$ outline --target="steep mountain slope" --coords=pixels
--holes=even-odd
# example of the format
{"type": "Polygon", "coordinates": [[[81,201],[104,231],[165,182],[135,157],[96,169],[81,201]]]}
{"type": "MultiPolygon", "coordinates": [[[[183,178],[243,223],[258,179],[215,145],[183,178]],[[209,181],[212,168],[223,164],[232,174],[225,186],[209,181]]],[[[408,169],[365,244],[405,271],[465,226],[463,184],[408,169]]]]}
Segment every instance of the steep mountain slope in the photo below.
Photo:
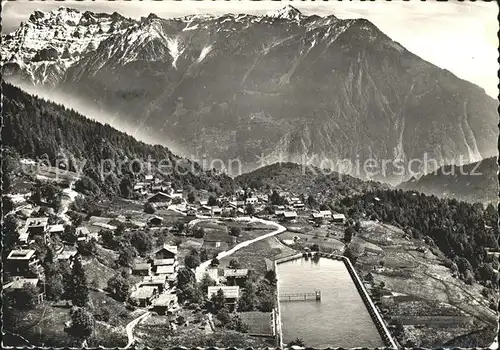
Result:
{"type": "MultiPolygon", "coordinates": [[[[497,103],[476,86],[419,58],[388,37],[369,21],[363,19],[341,20],[334,17],[304,16],[296,8],[288,8],[260,17],[248,15],[192,16],[167,20],[151,15],[126,28],[123,33],[110,36],[67,69],[65,76],[58,88],[72,96],[77,96],[120,116],[121,120],[157,137],[170,140],[188,148],[191,153],[225,161],[239,158],[248,169],[259,165],[263,156],[267,164],[277,161],[309,162],[335,169],[337,160],[364,161],[371,158],[395,163],[373,176],[379,179],[405,179],[406,174],[395,173],[398,165],[406,167],[412,159],[432,158],[443,164],[451,163],[464,156],[463,162],[473,162],[493,155],[497,136],[497,103]]],[[[351,171],[354,176],[369,176],[368,170],[351,171]]]]}
{"type": "Polygon", "coordinates": [[[131,187],[134,175],[140,177],[150,173],[172,182],[174,187],[187,189],[191,188],[202,189],[223,193],[234,190],[234,181],[226,175],[204,170],[200,165],[189,160],[178,157],[162,146],[145,144],[136,140],[130,136],[110,127],[88,119],[74,111],[59,105],[28,94],[18,88],[6,83],[2,83],[3,103],[2,118],[3,116],[2,143],[3,147],[10,147],[24,157],[46,159],[56,166],[62,161],[69,166],[69,170],[79,172],[85,179],[83,186],[90,190],[98,188],[110,195],[119,194],[124,186],[131,187]]]}
{"type": "Polygon", "coordinates": [[[408,181],[401,184],[397,187],[407,190],[414,190],[428,194],[432,194],[441,197],[449,197],[471,202],[485,202],[498,201],[499,192],[498,179],[498,164],[497,157],[492,157],[482,161],[462,166],[456,166],[450,165],[444,166],[429,174],[424,175],[418,179],[413,178],[408,181]]]}
{"type": "Polygon", "coordinates": [[[83,13],[70,8],[62,7],[50,12],[35,11],[26,22],[21,23],[20,27],[14,32],[2,36],[1,54],[2,58],[2,73],[9,75],[19,75],[32,83],[54,85],[64,76],[67,68],[79,60],[82,55],[92,51],[99,46],[100,42],[112,35],[122,33],[124,29],[136,22],[115,13],[111,14],[103,13],[94,13],[87,11],[83,13]]]}

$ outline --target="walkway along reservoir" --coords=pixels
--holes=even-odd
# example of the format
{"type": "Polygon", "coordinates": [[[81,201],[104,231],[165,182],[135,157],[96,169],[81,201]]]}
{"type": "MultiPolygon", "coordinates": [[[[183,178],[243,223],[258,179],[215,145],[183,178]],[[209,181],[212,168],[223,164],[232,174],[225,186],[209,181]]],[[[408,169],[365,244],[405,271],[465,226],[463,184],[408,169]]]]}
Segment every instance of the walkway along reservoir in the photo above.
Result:
{"type": "Polygon", "coordinates": [[[321,348],[332,347],[342,347],[346,348],[363,347],[371,348],[378,347],[395,347],[393,342],[385,327],[373,312],[373,306],[366,298],[365,291],[355,284],[356,275],[349,271],[350,266],[341,259],[318,257],[312,258],[298,257],[292,260],[278,261],[276,265],[278,284],[280,321],[283,343],[287,343],[298,337],[303,339],[307,347],[321,348]]]}

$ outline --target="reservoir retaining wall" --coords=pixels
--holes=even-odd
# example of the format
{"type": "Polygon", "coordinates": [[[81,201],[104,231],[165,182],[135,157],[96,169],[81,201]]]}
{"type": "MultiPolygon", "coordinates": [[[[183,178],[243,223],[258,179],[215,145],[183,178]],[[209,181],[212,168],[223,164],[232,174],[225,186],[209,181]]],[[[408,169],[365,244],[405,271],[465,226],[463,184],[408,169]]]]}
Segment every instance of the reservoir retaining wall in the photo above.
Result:
{"type": "Polygon", "coordinates": [[[365,287],[354,268],[350,260],[343,256],[334,255],[330,254],[318,253],[320,257],[331,258],[343,261],[348,271],[351,276],[360,295],[366,306],[368,311],[374,322],[386,346],[396,349],[399,348],[391,335],[377,308],[376,308],[365,287]]]}
{"type": "MultiPolygon", "coordinates": [[[[320,257],[338,260],[342,260],[344,263],[366,307],[386,346],[397,349],[398,347],[386,326],[380,314],[375,306],[362,282],[349,259],[343,256],[332,254],[318,252],[316,253],[309,253],[305,254],[301,253],[275,260],[274,263],[274,267],[277,275],[277,264],[297,259],[307,255],[307,256],[316,255],[320,257]]],[[[277,283],[277,308],[275,322],[277,341],[277,345],[283,350],[283,339],[280,308],[279,295],[279,283],[277,283]]]]}

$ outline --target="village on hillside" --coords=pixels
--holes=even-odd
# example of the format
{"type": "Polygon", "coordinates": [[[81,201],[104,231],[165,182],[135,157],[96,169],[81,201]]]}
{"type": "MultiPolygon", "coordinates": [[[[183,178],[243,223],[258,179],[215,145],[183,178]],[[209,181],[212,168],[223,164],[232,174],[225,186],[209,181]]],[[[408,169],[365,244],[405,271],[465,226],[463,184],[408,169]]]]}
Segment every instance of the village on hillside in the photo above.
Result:
{"type": "MultiPolygon", "coordinates": [[[[86,197],[74,190],[74,178],[70,176],[64,179],[37,176],[36,184],[29,193],[26,185],[21,192],[11,196],[13,209],[8,215],[15,224],[17,241],[9,243],[11,248],[4,260],[4,292],[33,296],[33,308],[50,303],[54,306],[65,300],[75,306],[71,293],[76,293],[74,270],[81,270],[86,284],[80,288],[88,289],[90,301],[99,293],[121,305],[132,314],[145,317],[139,310],[146,312],[150,321],[142,320],[141,327],[159,320],[150,315],[163,316],[162,321],[167,329],[196,324],[197,329],[209,334],[221,327],[243,332],[262,338],[256,343],[275,345],[275,279],[272,261],[302,250],[319,250],[319,244],[329,251],[342,254],[343,250],[345,215],[324,208],[315,210],[306,205],[303,196],[283,191],[259,192],[240,188],[232,195],[226,196],[200,191],[196,194],[173,188],[170,183],[152,175],[144,175],[133,186],[133,199],[115,199],[109,204],[88,203],[86,197]],[[278,240],[274,236],[264,239],[263,259],[255,260],[252,255],[217,260],[218,255],[246,241],[256,240],[275,231],[275,227],[265,224],[266,221],[292,226],[290,232],[278,240]],[[300,228],[292,235],[293,227],[298,221],[318,230],[334,229],[331,238],[311,237],[311,242],[300,228]],[[205,310],[194,316],[188,311],[194,301],[205,310]],[[220,315],[220,309],[229,314],[214,320],[211,315],[220,315]],[[51,205],[57,196],[57,208],[51,205]]],[[[60,326],[68,332],[72,323],[67,320],[60,326]]],[[[53,168],[55,174],[61,169],[53,168]]]]}
{"type": "MultiPolygon", "coordinates": [[[[11,209],[6,217],[6,226],[10,233],[4,247],[3,293],[8,301],[4,313],[10,322],[5,335],[15,344],[42,344],[46,346],[164,346],[169,345],[216,346],[279,346],[281,334],[277,285],[276,262],[302,254],[310,257],[313,252],[351,259],[364,285],[385,320],[384,325],[394,333],[398,341],[410,344],[418,329],[414,325],[427,322],[426,314],[440,310],[448,337],[451,323],[461,332],[480,327],[477,320],[460,310],[466,310],[489,322],[494,313],[486,300],[472,311],[469,304],[484,297],[477,288],[473,300],[461,300],[454,306],[429,307],[444,302],[453,293],[463,294],[464,284],[457,279],[447,292],[434,300],[440,288],[439,281],[455,281],[458,272],[448,268],[436,269],[443,257],[425,242],[411,239],[401,230],[381,223],[375,218],[351,218],[314,198],[325,198],[323,193],[305,195],[277,188],[264,190],[238,187],[234,193],[220,194],[203,190],[177,188],[171,183],[153,175],[137,177],[128,199],[117,197],[97,202],[77,191],[79,181],[73,173],[65,178],[37,177],[35,182],[17,181],[9,198],[11,209]],[[418,291],[420,297],[414,298],[410,290],[428,275],[431,269],[436,283],[418,291]],[[401,284],[397,281],[410,265],[415,270],[412,283],[401,284]],[[420,310],[422,319],[394,314],[408,312],[409,308],[420,310]]],[[[435,337],[443,336],[443,328],[435,328],[435,337]]],[[[375,197],[374,206],[382,200],[375,197]]]]}

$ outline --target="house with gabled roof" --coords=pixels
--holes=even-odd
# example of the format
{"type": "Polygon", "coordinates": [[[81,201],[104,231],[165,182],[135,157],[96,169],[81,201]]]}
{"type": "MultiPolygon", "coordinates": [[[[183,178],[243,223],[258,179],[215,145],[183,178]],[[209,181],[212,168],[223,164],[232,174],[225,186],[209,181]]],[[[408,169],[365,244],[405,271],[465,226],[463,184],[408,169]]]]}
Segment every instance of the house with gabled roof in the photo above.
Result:
{"type": "Polygon", "coordinates": [[[176,271],[176,267],[173,265],[162,265],[160,266],[156,266],[155,269],[155,274],[162,275],[167,275],[167,276],[175,273],[176,271]]]}
{"type": "Polygon", "coordinates": [[[333,219],[332,218],[332,214],[331,210],[320,210],[319,212],[322,216],[323,214],[324,219],[329,220],[333,219]]]}
{"type": "Polygon", "coordinates": [[[64,232],[64,225],[60,224],[57,224],[53,225],[49,225],[48,228],[48,233],[52,235],[56,235],[61,234],[64,232]]]}
{"type": "Polygon", "coordinates": [[[310,216],[313,221],[317,223],[321,223],[324,219],[324,217],[321,213],[313,212],[310,216]]]}
{"type": "Polygon", "coordinates": [[[174,245],[164,244],[163,247],[156,251],[154,254],[155,259],[176,259],[177,257],[178,247],[174,245]]]}
{"type": "Polygon", "coordinates": [[[147,202],[152,203],[170,203],[172,200],[172,196],[164,192],[160,191],[155,193],[154,194],[147,198],[147,202]]]}
{"type": "Polygon", "coordinates": [[[177,263],[176,259],[172,258],[167,258],[169,259],[154,259],[153,261],[153,265],[156,266],[173,265],[171,266],[177,265],[177,263]]]}
{"type": "Polygon", "coordinates": [[[151,265],[148,263],[137,263],[132,266],[132,274],[136,275],[145,276],[149,276],[151,273],[151,265]]]}
{"type": "Polygon", "coordinates": [[[240,295],[240,287],[238,286],[209,286],[208,289],[208,296],[209,300],[211,298],[219,292],[221,289],[223,293],[226,300],[226,304],[233,307],[236,303],[240,295]]]}
{"type": "Polygon", "coordinates": [[[158,290],[161,294],[166,288],[168,275],[154,275],[152,276],[144,276],[142,281],[140,282],[140,286],[153,286],[158,289],[158,290]]]}
{"type": "Polygon", "coordinates": [[[162,294],[152,302],[153,307],[152,309],[160,315],[165,315],[167,311],[175,306],[177,302],[177,295],[175,294],[171,294],[166,293],[162,294]]]}
{"type": "Polygon", "coordinates": [[[338,223],[344,223],[346,219],[345,215],[344,214],[340,214],[336,213],[332,215],[332,221],[338,223]]]}
{"type": "Polygon", "coordinates": [[[39,262],[36,256],[36,251],[32,249],[15,249],[10,252],[6,260],[7,269],[14,275],[23,276],[28,276],[30,269],[37,267],[39,262]]]}
{"type": "Polygon", "coordinates": [[[31,235],[41,235],[46,233],[48,229],[48,217],[39,217],[35,218],[28,218],[26,221],[25,226],[25,230],[31,235]]]}
{"type": "Polygon", "coordinates": [[[37,288],[38,292],[37,297],[37,303],[39,304],[43,302],[44,296],[43,292],[41,288],[41,282],[39,278],[25,278],[23,277],[19,278],[19,277],[8,283],[3,286],[3,290],[18,290],[24,288],[25,285],[31,285],[37,288]]]}
{"type": "Polygon", "coordinates": [[[151,304],[152,300],[158,295],[158,288],[154,286],[141,286],[130,295],[131,300],[136,300],[141,307],[145,307],[151,304]]]}
{"type": "Polygon", "coordinates": [[[295,220],[297,217],[297,213],[294,211],[284,211],[282,214],[278,215],[278,219],[281,221],[285,221],[286,222],[295,220]]]}
{"type": "Polygon", "coordinates": [[[227,285],[229,286],[233,286],[237,285],[241,287],[244,285],[248,277],[249,270],[247,269],[225,269],[224,272],[224,276],[226,280],[227,285]]]}

